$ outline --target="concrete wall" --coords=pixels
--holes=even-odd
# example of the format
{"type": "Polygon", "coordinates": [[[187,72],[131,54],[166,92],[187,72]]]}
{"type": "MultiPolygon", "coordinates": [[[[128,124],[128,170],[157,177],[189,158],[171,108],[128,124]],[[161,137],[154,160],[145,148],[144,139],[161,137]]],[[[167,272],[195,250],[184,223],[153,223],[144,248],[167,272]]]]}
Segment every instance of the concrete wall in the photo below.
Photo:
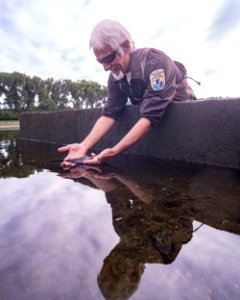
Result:
{"type": "MultiPolygon", "coordinates": [[[[169,106],[160,125],[152,130],[139,142],[130,148],[126,153],[166,160],[173,160],[220,166],[240,169],[240,99],[223,99],[221,100],[205,100],[190,102],[175,102],[169,106]]],[[[92,110],[70,111],[51,113],[29,113],[20,115],[20,135],[21,139],[51,143],[63,144],[79,142],[86,136],[101,113],[101,109],[90,109],[92,110]]],[[[139,119],[139,107],[135,106],[129,106],[123,114],[121,118],[104,138],[103,140],[96,145],[95,149],[100,150],[114,145],[131,127],[139,119]]]]}

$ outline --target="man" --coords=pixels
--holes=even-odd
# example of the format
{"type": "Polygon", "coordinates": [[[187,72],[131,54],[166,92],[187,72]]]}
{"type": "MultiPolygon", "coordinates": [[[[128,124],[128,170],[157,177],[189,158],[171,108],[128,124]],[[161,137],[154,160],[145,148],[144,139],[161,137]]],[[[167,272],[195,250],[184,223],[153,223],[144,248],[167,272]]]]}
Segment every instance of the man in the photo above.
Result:
{"type": "Polygon", "coordinates": [[[103,111],[102,115],[96,122],[88,136],[80,144],[71,144],[57,149],[61,152],[70,151],[62,164],[63,168],[73,165],[67,160],[85,156],[88,151],[94,145],[108,132],[120,115],[125,106],[128,99],[134,104],[140,105],[140,116],[138,121],[131,129],[115,146],[104,150],[97,155],[93,154],[92,158],[83,162],[87,164],[100,164],[106,160],[119,154],[131,146],[138,141],[149,131],[151,127],[157,125],[161,119],[167,106],[173,101],[190,100],[197,100],[187,81],[186,71],[183,65],[172,60],[165,54],[161,51],[150,48],[136,49],[133,41],[128,31],[118,22],[110,20],[103,20],[93,29],[89,44],[95,55],[98,62],[103,65],[104,71],[110,71],[108,83],[108,99],[103,111]]]}

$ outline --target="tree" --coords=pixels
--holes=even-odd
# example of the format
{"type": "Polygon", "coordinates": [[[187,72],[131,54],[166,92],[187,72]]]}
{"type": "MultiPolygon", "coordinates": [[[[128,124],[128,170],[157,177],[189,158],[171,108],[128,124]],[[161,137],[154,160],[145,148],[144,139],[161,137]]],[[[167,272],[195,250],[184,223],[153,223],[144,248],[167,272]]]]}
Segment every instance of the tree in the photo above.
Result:
{"type": "Polygon", "coordinates": [[[107,91],[106,87],[103,86],[96,82],[83,80],[81,82],[81,93],[85,109],[86,108],[94,108],[101,107],[106,101],[107,91]]]}
{"type": "Polygon", "coordinates": [[[75,82],[71,82],[70,80],[69,86],[69,90],[71,97],[71,101],[73,105],[73,108],[78,109],[82,108],[83,106],[83,101],[81,89],[81,82],[79,81],[75,82]]]}
{"type": "Polygon", "coordinates": [[[38,96],[39,90],[41,85],[41,81],[42,81],[40,77],[35,76],[32,78],[28,76],[26,76],[25,84],[24,88],[23,95],[22,95],[25,101],[26,107],[27,110],[30,111],[34,110],[36,104],[35,101],[38,96]]]}
{"type": "Polygon", "coordinates": [[[57,80],[50,78],[44,80],[36,76],[32,77],[16,72],[11,73],[0,73],[0,96],[4,101],[3,105],[5,109],[19,113],[23,111],[44,110],[51,111],[67,109],[72,107],[76,109],[101,107],[106,102],[107,90],[105,86],[103,86],[96,82],[84,80],[73,82],[69,79],[57,80]]]}
{"type": "Polygon", "coordinates": [[[58,80],[54,82],[53,82],[51,86],[51,93],[50,91],[51,98],[56,105],[58,109],[63,109],[67,108],[69,101],[69,97],[70,95],[67,81],[65,80],[58,80]]]}
{"type": "Polygon", "coordinates": [[[41,81],[38,92],[39,103],[38,107],[40,110],[49,111],[55,111],[57,107],[55,103],[51,97],[51,93],[52,87],[54,81],[53,78],[49,78],[49,79],[41,81]]]}

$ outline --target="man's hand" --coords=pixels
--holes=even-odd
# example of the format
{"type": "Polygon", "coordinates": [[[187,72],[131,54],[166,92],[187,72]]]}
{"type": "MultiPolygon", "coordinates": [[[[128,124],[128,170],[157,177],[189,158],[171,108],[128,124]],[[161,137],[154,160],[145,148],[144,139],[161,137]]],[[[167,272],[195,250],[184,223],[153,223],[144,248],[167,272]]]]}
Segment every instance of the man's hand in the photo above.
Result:
{"type": "Polygon", "coordinates": [[[66,160],[78,158],[80,158],[86,155],[87,151],[101,139],[109,130],[113,125],[115,122],[115,120],[109,117],[103,116],[101,116],[96,122],[93,128],[87,137],[79,144],[70,144],[66,146],[62,147],[59,148],[58,151],[61,152],[69,151],[68,155],[65,158],[61,165],[64,168],[68,168],[77,165],[72,162],[67,162],[66,160]]]}
{"type": "Polygon", "coordinates": [[[73,162],[69,162],[66,160],[73,159],[85,156],[88,150],[86,146],[83,145],[85,144],[80,144],[74,143],[76,144],[71,144],[58,148],[58,151],[61,152],[69,151],[67,156],[66,156],[61,164],[61,167],[66,168],[67,168],[71,167],[75,165],[73,162]]]}
{"type": "Polygon", "coordinates": [[[94,153],[91,154],[91,159],[83,161],[83,164],[90,165],[99,165],[101,164],[111,157],[112,157],[118,154],[118,153],[115,152],[113,148],[108,148],[104,150],[97,155],[94,153]]]}

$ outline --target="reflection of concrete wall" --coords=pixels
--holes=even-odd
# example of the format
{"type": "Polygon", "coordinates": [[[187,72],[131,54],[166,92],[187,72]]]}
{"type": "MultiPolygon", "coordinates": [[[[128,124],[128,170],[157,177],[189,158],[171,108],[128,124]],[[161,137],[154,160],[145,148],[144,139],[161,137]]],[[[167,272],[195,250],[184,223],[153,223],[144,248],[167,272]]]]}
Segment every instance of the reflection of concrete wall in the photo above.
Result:
{"type": "MultiPolygon", "coordinates": [[[[162,159],[171,159],[175,160],[231,167],[240,169],[240,99],[225,99],[223,100],[206,100],[191,102],[186,101],[182,102],[174,103],[169,107],[159,127],[155,128],[145,137],[138,143],[129,149],[128,153],[162,159]]],[[[92,110],[58,112],[54,113],[24,114],[20,116],[20,135],[23,139],[62,144],[81,141],[91,129],[95,121],[101,114],[101,109],[90,109],[92,110]]],[[[113,146],[127,131],[137,120],[139,116],[139,107],[135,106],[129,106],[123,114],[121,118],[101,142],[96,145],[96,149],[101,149],[113,146]]]]}

